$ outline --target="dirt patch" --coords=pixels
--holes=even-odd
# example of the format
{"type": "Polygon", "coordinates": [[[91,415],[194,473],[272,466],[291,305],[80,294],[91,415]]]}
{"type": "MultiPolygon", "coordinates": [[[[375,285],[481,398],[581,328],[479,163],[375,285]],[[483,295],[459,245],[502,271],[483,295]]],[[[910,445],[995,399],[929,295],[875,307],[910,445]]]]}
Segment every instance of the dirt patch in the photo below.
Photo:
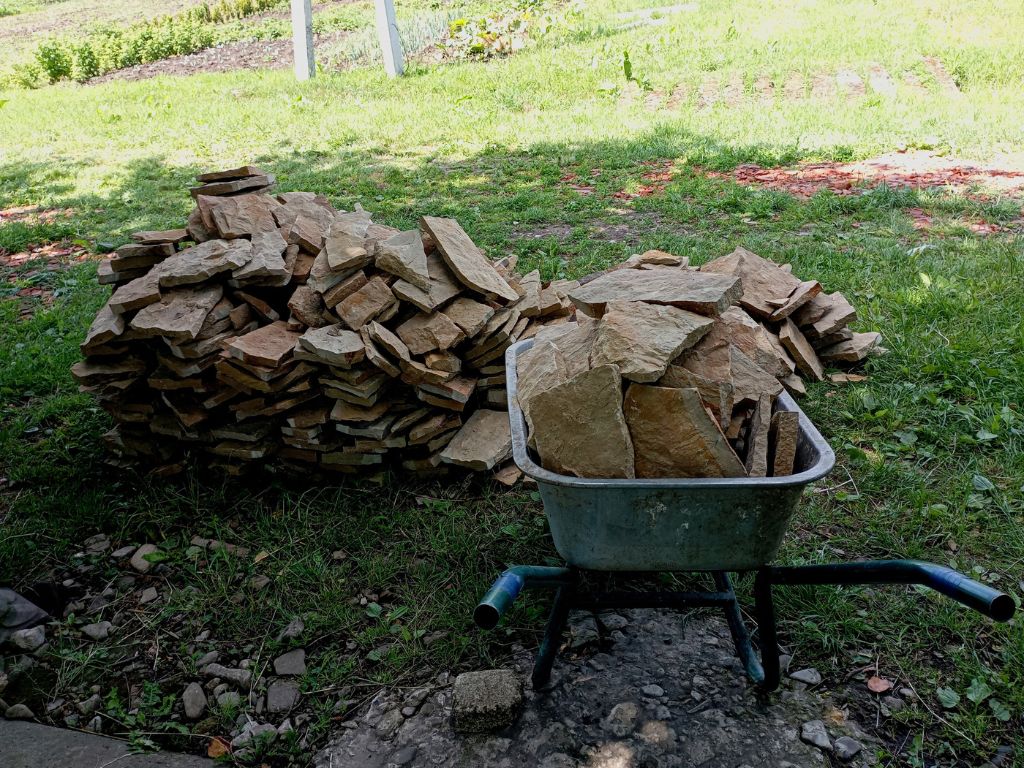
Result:
{"type": "MultiPolygon", "coordinates": [[[[163,75],[184,76],[201,73],[224,72],[237,70],[282,69],[291,67],[293,63],[292,41],[288,38],[279,40],[241,41],[202,50],[192,54],[177,56],[112,72],[90,80],[90,85],[116,80],[141,80],[163,75]]],[[[345,31],[340,31],[315,38],[315,45],[319,46],[338,41],[352,33],[345,31]]]]}
{"type": "MultiPolygon", "coordinates": [[[[82,262],[98,258],[80,246],[72,244],[47,244],[30,247],[24,251],[16,253],[7,253],[0,249],[0,301],[13,301],[19,304],[18,311],[21,318],[26,319],[35,313],[39,308],[52,306],[55,298],[53,279],[54,274],[82,262]]],[[[7,209],[2,215],[6,215],[13,209],[7,209]]]]}
{"type": "Polygon", "coordinates": [[[708,172],[710,177],[731,179],[741,184],[769,188],[806,198],[826,189],[842,196],[861,194],[865,188],[885,184],[891,186],[918,189],[940,188],[947,192],[983,198],[995,195],[1024,196],[1024,157],[1008,157],[991,164],[979,164],[943,157],[931,151],[908,151],[891,153],[867,160],[851,163],[807,163],[791,168],[767,168],[754,164],[741,165],[729,172],[708,172]]]}
{"type": "Polygon", "coordinates": [[[43,223],[50,223],[60,218],[68,218],[75,212],[71,209],[46,209],[35,206],[29,205],[27,206],[15,206],[0,210],[0,226],[12,223],[21,223],[33,225],[43,223]]]}

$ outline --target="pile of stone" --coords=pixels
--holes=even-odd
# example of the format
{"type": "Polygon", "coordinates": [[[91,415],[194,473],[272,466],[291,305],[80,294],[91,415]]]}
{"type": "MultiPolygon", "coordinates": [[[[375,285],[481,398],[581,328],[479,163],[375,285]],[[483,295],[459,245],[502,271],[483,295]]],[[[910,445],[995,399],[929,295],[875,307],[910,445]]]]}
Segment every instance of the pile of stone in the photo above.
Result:
{"type": "MultiPolygon", "coordinates": [[[[533,347],[519,359],[516,396],[528,424],[529,442],[545,468],[566,475],[612,478],[783,476],[794,473],[798,435],[798,414],[777,408],[777,399],[785,387],[798,396],[805,391],[800,375],[822,381],[825,364],[855,364],[882,350],[878,333],[853,333],[848,327],[857,313],[840,293],[826,295],[817,281],[802,281],[793,276],[789,265],[779,265],[742,248],[693,270],[679,257],[652,250],[568,292],[579,312],[576,321],[538,330],[533,347]]],[[[850,380],[856,374],[835,374],[835,381],[850,380]]]]}
{"type": "Polygon", "coordinates": [[[543,285],[538,272],[516,277],[514,257],[492,263],[454,220],[424,216],[418,230],[402,231],[373,222],[366,210],[337,211],[325,197],[309,192],[271,193],[274,177],[247,166],[197,177],[201,185],[191,190],[196,206],[182,230],[137,232],[100,267],[99,280],[115,288],[80,345],[86,358],[72,369],[81,389],[94,394],[116,423],[106,437],[119,463],[143,463],[162,476],[180,471],[188,454],[209,454],[209,461],[233,473],[271,460],[299,467],[350,473],[396,464],[416,473],[439,474],[451,465],[496,472],[500,479],[513,481],[517,473],[506,465],[510,451],[503,355],[510,343],[569,320],[574,310],[566,294],[579,284],[565,280],[543,285]]]}

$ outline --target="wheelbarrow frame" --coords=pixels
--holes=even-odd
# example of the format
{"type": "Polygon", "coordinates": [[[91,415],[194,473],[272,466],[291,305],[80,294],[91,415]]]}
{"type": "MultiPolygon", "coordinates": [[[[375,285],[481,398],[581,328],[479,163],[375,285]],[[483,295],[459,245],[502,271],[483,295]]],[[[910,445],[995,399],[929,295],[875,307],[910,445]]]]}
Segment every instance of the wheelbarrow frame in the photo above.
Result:
{"type": "Polygon", "coordinates": [[[474,621],[483,629],[493,629],[523,589],[554,589],[555,596],[532,674],[534,688],[541,688],[548,682],[562,633],[572,609],[599,610],[630,608],[719,608],[724,612],[737,653],[751,681],[762,691],[773,691],[780,682],[780,667],[773,594],[774,586],[805,584],[918,584],[927,586],[997,621],[1008,621],[1017,609],[1013,598],[943,566],[912,560],[886,560],[788,567],[770,566],[804,486],[826,475],[834,467],[834,452],[788,394],[780,395],[780,407],[800,414],[796,474],[784,477],[621,480],[583,479],[556,474],[536,465],[528,451],[525,419],[516,399],[517,357],[535,343],[531,339],[511,346],[505,354],[513,457],[521,470],[538,481],[556,548],[570,563],[569,567],[512,565],[495,582],[474,611],[474,621]],[[715,591],[597,591],[584,588],[585,572],[711,572],[715,591]],[[757,622],[756,651],[728,573],[755,572],[753,613],[757,622]],[[718,546],[708,546],[708,536],[689,535],[692,523],[696,534],[714,532],[718,546]],[[647,529],[641,536],[624,538],[646,524],[647,529]],[[721,520],[729,520],[736,528],[723,530],[721,520]],[[687,504],[671,510],[663,501],[687,504]],[[672,517],[685,516],[682,527],[672,517]],[[595,528],[602,530],[602,538],[592,535],[595,528]],[[601,538],[615,540],[612,547],[601,538]]]}

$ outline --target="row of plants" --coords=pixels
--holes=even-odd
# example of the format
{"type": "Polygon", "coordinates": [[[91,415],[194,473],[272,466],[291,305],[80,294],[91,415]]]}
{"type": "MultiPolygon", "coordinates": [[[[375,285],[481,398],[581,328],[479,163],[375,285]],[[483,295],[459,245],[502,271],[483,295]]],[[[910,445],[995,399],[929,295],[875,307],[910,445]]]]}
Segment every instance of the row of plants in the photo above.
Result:
{"type": "Polygon", "coordinates": [[[224,31],[219,25],[248,17],[286,4],[287,0],[219,0],[214,4],[204,3],[178,14],[136,23],[126,27],[104,26],[94,28],[81,37],[56,37],[41,42],[32,53],[31,59],[17,65],[2,85],[30,87],[72,79],[81,82],[109,72],[178,55],[193,53],[225,41],[224,31]]]}
{"type": "Polygon", "coordinates": [[[489,58],[511,54],[525,47],[532,41],[547,34],[555,26],[565,22],[568,17],[579,14],[579,8],[576,2],[552,7],[544,0],[519,0],[515,4],[492,13],[480,16],[459,18],[451,22],[448,35],[441,45],[445,56],[452,59],[489,58]]]}

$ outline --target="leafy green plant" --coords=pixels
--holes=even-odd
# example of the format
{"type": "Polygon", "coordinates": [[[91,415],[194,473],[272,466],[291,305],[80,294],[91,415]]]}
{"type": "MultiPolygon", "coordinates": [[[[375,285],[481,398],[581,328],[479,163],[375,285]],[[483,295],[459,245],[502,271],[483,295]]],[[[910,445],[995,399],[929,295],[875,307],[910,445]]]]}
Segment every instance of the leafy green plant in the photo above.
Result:
{"type": "Polygon", "coordinates": [[[73,64],[71,55],[66,43],[56,40],[50,40],[43,43],[36,49],[35,56],[36,61],[51,84],[71,76],[73,64]]]}

